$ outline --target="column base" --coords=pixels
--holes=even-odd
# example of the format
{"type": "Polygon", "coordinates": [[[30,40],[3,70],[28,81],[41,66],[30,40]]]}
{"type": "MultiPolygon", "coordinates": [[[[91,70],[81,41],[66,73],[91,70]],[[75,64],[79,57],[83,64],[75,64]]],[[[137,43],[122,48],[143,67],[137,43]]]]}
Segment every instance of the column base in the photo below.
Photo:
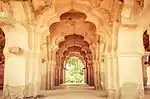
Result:
{"type": "Polygon", "coordinates": [[[121,98],[119,99],[143,99],[144,97],[144,90],[143,85],[139,85],[135,83],[127,83],[123,84],[123,86],[121,88],[121,98]]]}
{"type": "Polygon", "coordinates": [[[120,90],[112,89],[106,89],[108,90],[103,90],[100,92],[100,96],[105,98],[106,99],[120,99],[120,90]]]}
{"type": "Polygon", "coordinates": [[[118,89],[119,90],[115,89],[108,89],[107,92],[107,99],[120,99],[120,90],[118,89]]]}
{"type": "Polygon", "coordinates": [[[25,90],[25,97],[36,97],[40,94],[38,94],[40,90],[40,85],[38,84],[29,83],[26,87],[25,90]]]}
{"type": "Polygon", "coordinates": [[[4,85],[3,95],[4,99],[23,99],[25,95],[25,86],[21,85],[23,86],[19,85],[21,86],[12,86],[6,85],[5,87],[4,85]]]}

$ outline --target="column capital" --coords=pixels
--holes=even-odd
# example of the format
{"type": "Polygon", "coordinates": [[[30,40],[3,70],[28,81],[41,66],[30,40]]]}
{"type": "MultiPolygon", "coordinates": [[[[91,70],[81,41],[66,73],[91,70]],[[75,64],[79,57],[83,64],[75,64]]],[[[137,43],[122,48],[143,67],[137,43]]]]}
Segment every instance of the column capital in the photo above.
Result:
{"type": "Polygon", "coordinates": [[[118,56],[121,57],[141,57],[145,54],[138,52],[125,52],[123,53],[118,53],[118,56]]]}
{"type": "Polygon", "coordinates": [[[30,51],[28,51],[28,54],[36,55],[40,54],[40,52],[30,51]]]}
{"type": "Polygon", "coordinates": [[[115,54],[111,53],[112,54],[105,54],[104,57],[111,58],[115,58],[119,55],[115,54]]]}

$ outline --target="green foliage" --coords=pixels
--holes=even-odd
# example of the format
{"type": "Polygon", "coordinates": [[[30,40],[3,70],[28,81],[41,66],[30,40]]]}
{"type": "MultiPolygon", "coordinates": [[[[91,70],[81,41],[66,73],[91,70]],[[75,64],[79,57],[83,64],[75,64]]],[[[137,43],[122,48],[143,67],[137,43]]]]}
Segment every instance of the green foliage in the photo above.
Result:
{"type": "Polygon", "coordinates": [[[83,70],[84,66],[81,60],[76,57],[70,57],[70,58],[67,62],[67,64],[71,65],[73,69],[70,71],[66,71],[66,83],[83,83],[84,82],[84,78],[83,74],[84,76],[83,70]]]}

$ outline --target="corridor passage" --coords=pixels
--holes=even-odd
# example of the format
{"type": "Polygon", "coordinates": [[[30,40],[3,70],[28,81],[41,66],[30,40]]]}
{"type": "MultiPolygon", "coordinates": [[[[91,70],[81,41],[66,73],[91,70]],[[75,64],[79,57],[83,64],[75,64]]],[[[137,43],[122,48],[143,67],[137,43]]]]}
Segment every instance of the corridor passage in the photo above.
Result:
{"type": "MultiPolygon", "coordinates": [[[[78,84],[79,85],[75,84],[73,85],[62,85],[56,88],[55,90],[43,91],[39,94],[42,94],[36,99],[108,99],[104,96],[106,96],[106,93],[101,91],[97,91],[93,89],[95,88],[91,87],[87,86],[88,85],[78,84]]],[[[146,91],[145,96],[145,98],[143,99],[149,99],[150,97],[150,91],[146,91]]],[[[5,99],[2,96],[2,90],[0,90],[0,99],[5,99]]]]}
{"type": "MultiPolygon", "coordinates": [[[[95,90],[94,91],[94,87],[89,86],[85,84],[70,84],[64,85],[65,84],[61,85],[54,90],[45,91],[41,92],[41,97],[37,98],[40,99],[107,99],[106,94],[106,93],[101,91],[95,90]]],[[[149,99],[150,97],[150,92],[146,92],[148,93],[145,93],[145,98],[143,99],[149,99]]]]}
{"type": "Polygon", "coordinates": [[[44,97],[40,99],[107,99],[104,97],[102,97],[102,93],[103,95],[105,94],[99,91],[94,90],[94,87],[90,87],[86,85],[82,84],[80,85],[79,83],[78,85],[76,84],[74,85],[65,85],[67,86],[63,85],[58,88],[58,89],[50,91],[44,92],[41,93],[45,96],[44,97]]]}

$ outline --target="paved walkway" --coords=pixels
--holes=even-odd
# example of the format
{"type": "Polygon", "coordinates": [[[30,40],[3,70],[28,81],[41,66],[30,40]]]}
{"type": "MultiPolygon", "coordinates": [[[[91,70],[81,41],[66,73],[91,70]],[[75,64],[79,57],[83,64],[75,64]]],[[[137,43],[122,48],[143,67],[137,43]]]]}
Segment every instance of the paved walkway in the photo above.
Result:
{"type": "MultiPolygon", "coordinates": [[[[65,89],[64,86],[59,87],[59,89],[56,88],[56,90],[43,91],[41,92],[41,96],[38,96],[40,97],[36,99],[106,99],[106,97],[104,97],[105,95],[106,94],[99,91],[94,90],[94,88],[92,87],[88,87],[84,85],[85,86],[74,86],[70,85],[72,86],[67,86],[65,89]]],[[[150,95],[148,92],[146,95],[145,93],[145,98],[143,99],[150,99],[150,95]]],[[[1,91],[0,90],[0,95],[3,95],[1,93],[3,91],[1,91]]],[[[0,99],[3,99],[2,96],[1,96],[0,97],[0,99]]]]}

